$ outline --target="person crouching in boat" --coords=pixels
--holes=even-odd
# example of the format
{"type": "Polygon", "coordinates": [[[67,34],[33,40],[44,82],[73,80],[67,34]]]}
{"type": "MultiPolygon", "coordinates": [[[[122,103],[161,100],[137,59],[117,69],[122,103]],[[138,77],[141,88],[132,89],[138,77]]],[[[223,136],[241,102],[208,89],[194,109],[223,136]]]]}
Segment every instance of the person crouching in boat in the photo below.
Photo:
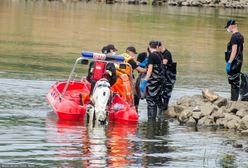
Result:
{"type": "Polygon", "coordinates": [[[149,48],[151,52],[148,57],[148,68],[147,73],[145,77],[142,81],[140,87],[141,92],[144,92],[146,87],[146,98],[147,104],[148,120],[156,120],[157,114],[157,110],[159,110],[159,114],[163,109],[162,100],[161,96],[162,86],[163,76],[161,72],[162,72],[162,54],[158,50],[159,41],[150,41],[149,44],[149,48]]]}
{"type": "MultiPolygon", "coordinates": [[[[114,64],[112,63],[108,63],[101,61],[92,61],[89,66],[87,79],[91,84],[90,96],[91,95],[92,95],[93,90],[96,83],[96,82],[102,78],[103,78],[107,79],[111,86],[115,84],[117,78],[116,73],[116,69],[114,64]]],[[[110,44],[108,45],[103,47],[102,49],[102,53],[106,54],[106,53],[114,55],[117,50],[118,49],[115,49],[114,45],[110,44]]]]}
{"type": "MultiPolygon", "coordinates": [[[[133,73],[135,70],[139,72],[146,72],[146,68],[145,68],[138,66],[135,60],[137,56],[137,53],[135,47],[131,46],[130,46],[126,48],[126,52],[120,55],[121,57],[122,55],[125,59],[124,62],[129,64],[131,66],[126,66],[126,68],[124,69],[122,69],[118,66],[116,66],[117,72],[117,76],[122,77],[123,79],[124,75],[127,75],[129,79],[129,83],[131,84],[132,82],[135,78],[133,74],[133,73]]],[[[126,97],[130,97],[130,101],[132,101],[131,103],[133,103],[133,101],[136,108],[137,111],[138,109],[139,101],[137,101],[137,96],[136,92],[132,93],[133,87],[130,85],[130,91],[127,91],[128,95],[129,94],[131,95],[126,97]]]]}

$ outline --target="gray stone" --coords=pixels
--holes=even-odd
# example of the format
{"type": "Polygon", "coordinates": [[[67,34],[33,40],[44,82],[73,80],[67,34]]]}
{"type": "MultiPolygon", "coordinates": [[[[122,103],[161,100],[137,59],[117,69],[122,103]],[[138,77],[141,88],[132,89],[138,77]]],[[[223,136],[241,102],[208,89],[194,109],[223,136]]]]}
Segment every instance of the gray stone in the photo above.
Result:
{"type": "Polygon", "coordinates": [[[225,116],[223,112],[223,109],[221,108],[219,109],[217,110],[219,111],[212,113],[211,117],[212,116],[214,118],[214,122],[215,121],[220,118],[224,118],[225,116]]]}
{"type": "Polygon", "coordinates": [[[186,110],[186,107],[181,105],[177,105],[179,106],[174,106],[174,111],[177,113],[181,113],[185,108],[186,110]]]}
{"type": "Polygon", "coordinates": [[[216,105],[220,108],[220,107],[228,105],[227,104],[227,99],[225,98],[220,97],[213,103],[216,105]]]}
{"type": "Polygon", "coordinates": [[[238,119],[233,119],[229,121],[228,121],[225,126],[227,127],[225,128],[232,129],[236,129],[240,127],[239,122],[240,124],[240,119],[236,120],[238,119]]]}
{"type": "Polygon", "coordinates": [[[248,107],[248,102],[240,101],[231,101],[227,106],[228,110],[232,113],[236,114],[236,112],[240,109],[247,109],[248,107]]]}
{"type": "Polygon", "coordinates": [[[225,113],[224,115],[226,120],[229,121],[235,119],[235,120],[239,120],[241,119],[237,116],[231,113],[225,113]]]}
{"type": "Polygon", "coordinates": [[[219,109],[213,105],[205,105],[200,107],[201,109],[201,115],[204,116],[210,116],[212,113],[217,111],[219,109]]]}
{"type": "Polygon", "coordinates": [[[195,112],[194,111],[192,116],[195,120],[199,120],[202,116],[201,113],[195,112]]]}
{"type": "Polygon", "coordinates": [[[241,109],[237,111],[236,114],[238,116],[242,118],[247,115],[248,115],[248,109],[241,109]]]}
{"type": "MultiPolygon", "coordinates": [[[[242,130],[241,132],[241,136],[242,135],[248,136],[248,130],[242,130]]],[[[247,149],[248,149],[248,148],[247,147],[247,149]]]]}
{"type": "Polygon", "coordinates": [[[193,108],[193,112],[201,112],[201,109],[197,106],[193,108]]]}
{"type": "Polygon", "coordinates": [[[179,122],[184,123],[188,121],[189,119],[189,117],[191,117],[193,113],[189,110],[183,110],[179,116],[178,118],[179,122]]]}
{"type": "Polygon", "coordinates": [[[167,116],[174,118],[176,118],[178,114],[176,113],[174,109],[176,108],[170,106],[169,107],[166,113],[164,114],[167,116]]]}
{"type": "Polygon", "coordinates": [[[207,116],[205,116],[199,120],[197,124],[200,126],[211,126],[215,125],[214,121],[207,116]]]}
{"type": "Polygon", "coordinates": [[[248,116],[246,116],[241,119],[241,120],[239,129],[243,130],[247,130],[248,128],[248,116]]]}
{"type": "Polygon", "coordinates": [[[216,124],[223,127],[226,125],[227,121],[225,118],[220,118],[216,120],[216,124]]]}
{"type": "Polygon", "coordinates": [[[192,117],[191,116],[188,120],[187,122],[186,120],[186,125],[189,126],[196,126],[196,120],[192,117]]]}

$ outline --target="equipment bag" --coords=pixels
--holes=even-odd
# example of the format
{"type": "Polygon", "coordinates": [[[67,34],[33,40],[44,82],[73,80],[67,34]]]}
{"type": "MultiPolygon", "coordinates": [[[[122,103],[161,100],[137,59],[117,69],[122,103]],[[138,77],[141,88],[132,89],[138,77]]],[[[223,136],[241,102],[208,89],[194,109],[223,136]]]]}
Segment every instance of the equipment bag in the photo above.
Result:
{"type": "Polygon", "coordinates": [[[240,93],[241,101],[248,101],[248,75],[243,73],[241,73],[241,80],[240,89],[240,93]]]}
{"type": "Polygon", "coordinates": [[[101,79],[105,73],[105,68],[106,64],[107,63],[103,62],[96,61],[94,64],[94,68],[93,72],[92,77],[91,79],[97,81],[101,79]]]}

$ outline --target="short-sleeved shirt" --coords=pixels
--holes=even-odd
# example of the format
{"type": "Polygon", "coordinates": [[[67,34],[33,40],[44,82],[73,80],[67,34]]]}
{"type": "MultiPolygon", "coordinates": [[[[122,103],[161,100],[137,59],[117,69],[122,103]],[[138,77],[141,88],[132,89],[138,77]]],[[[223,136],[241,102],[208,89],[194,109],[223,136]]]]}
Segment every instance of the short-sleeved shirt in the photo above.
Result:
{"type": "Polygon", "coordinates": [[[227,48],[230,52],[232,48],[232,44],[233,45],[237,44],[237,50],[241,50],[240,51],[242,55],[243,49],[244,38],[242,34],[238,32],[237,32],[233,34],[231,38],[229,43],[228,44],[227,48]]]}
{"type": "Polygon", "coordinates": [[[161,58],[168,60],[168,63],[166,64],[172,64],[173,63],[172,56],[170,51],[166,49],[163,53],[162,51],[162,55],[163,57],[161,58]]]}
{"type": "Polygon", "coordinates": [[[148,57],[148,64],[153,64],[151,65],[160,64],[162,63],[162,54],[159,52],[155,52],[151,53],[148,57]]]}
{"type": "Polygon", "coordinates": [[[132,59],[131,58],[128,62],[131,66],[133,70],[137,68],[138,66],[136,62],[132,59]]]}

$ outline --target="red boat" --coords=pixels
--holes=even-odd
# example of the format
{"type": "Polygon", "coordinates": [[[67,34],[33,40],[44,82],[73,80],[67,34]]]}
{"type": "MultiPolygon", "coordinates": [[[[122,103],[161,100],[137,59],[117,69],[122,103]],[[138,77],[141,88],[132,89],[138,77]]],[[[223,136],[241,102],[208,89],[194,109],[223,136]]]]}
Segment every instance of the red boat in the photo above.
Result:
{"type": "MultiPolygon", "coordinates": [[[[74,65],[67,81],[57,82],[50,88],[49,92],[46,97],[48,102],[49,103],[60,120],[84,120],[88,105],[93,103],[90,97],[91,84],[85,77],[79,76],[75,76],[76,72],[80,71],[83,72],[88,68],[82,65],[88,65],[89,62],[110,62],[123,68],[130,67],[130,65],[124,62],[124,58],[120,56],[110,56],[103,54],[94,53],[88,52],[82,52],[82,56],[77,59],[74,65]],[[80,62],[80,68],[85,67],[81,70],[75,70],[80,62]]],[[[132,92],[133,85],[131,75],[123,74],[119,74],[116,82],[110,88],[110,98],[106,107],[108,121],[134,122],[138,122],[138,115],[135,107],[133,101],[133,90],[132,92]]],[[[97,97],[100,97],[99,101],[103,101],[100,96],[97,97]]]]}

